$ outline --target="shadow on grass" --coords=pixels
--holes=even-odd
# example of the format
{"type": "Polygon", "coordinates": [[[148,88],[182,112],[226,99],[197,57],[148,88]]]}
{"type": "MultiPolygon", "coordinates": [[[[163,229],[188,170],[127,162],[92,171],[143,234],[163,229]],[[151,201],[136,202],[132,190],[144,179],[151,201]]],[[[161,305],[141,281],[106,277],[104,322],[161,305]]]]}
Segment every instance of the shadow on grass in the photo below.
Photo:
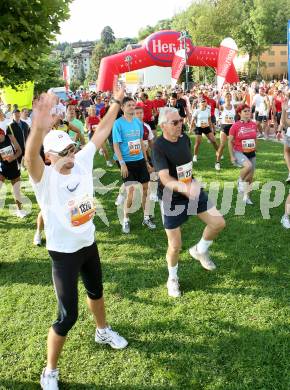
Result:
{"type": "Polygon", "coordinates": [[[222,322],[213,318],[204,323],[203,329],[183,326],[181,321],[150,323],[146,326],[138,327],[130,327],[130,334],[138,334],[138,340],[131,340],[130,347],[144,354],[146,358],[154,361],[156,365],[163,373],[163,379],[171,384],[167,388],[184,389],[245,390],[256,390],[260,389],[271,390],[285,390],[289,388],[290,370],[288,338],[288,330],[286,325],[278,327],[270,327],[266,330],[259,329],[253,318],[253,326],[244,326],[238,325],[234,322],[222,322]],[[148,340],[150,333],[155,333],[149,341],[141,341],[140,338],[148,340]]]}
{"type": "MultiPolygon", "coordinates": [[[[81,383],[75,383],[61,382],[60,380],[59,386],[59,390],[167,390],[169,386],[164,386],[160,385],[152,386],[142,385],[138,386],[124,385],[109,385],[103,384],[97,385],[93,383],[89,383],[85,384],[81,383]]],[[[0,390],[40,390],[40,385],[35,382],[23,382],[17,381],[3,380],[2,381],[0,377],[0,390]]]]}

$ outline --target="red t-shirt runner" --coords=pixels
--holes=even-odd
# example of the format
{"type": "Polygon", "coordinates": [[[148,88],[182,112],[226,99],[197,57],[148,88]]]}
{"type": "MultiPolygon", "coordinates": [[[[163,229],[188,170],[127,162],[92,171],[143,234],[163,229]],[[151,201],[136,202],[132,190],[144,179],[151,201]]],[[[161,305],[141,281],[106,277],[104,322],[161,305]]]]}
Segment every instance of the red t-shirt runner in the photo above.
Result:
{"type": "Polygon", "coordinates": [[[166,103],[164,99],[155,99],[154,101],[153,99],[153,104],[157,112],[159,112],[159,109],[163,107],[165,107],[166,103]]]}
{"type": "Polygon", "coordinates": [[[141,107],[142,107],[144,112],[144,116],[143,121],[147,123],[153,121],[153,111],[152,111],[154,107],[153,101],[150,101],[149,99],[143,102],[144,101],[141,101],[136,103],[136,106],[141,107]]]}
{"type": "Polygon", "coordinates": [[[233,144],[233,150],[241,152],[246,154],[248,153],[252,153],[256,151],[257,126],[255,122],[251,121],[246,122],[242,121],[237,121],[239,122],[234,123],[229,131],[229,135],[231,135],[234,137],[233,144]]]}
{"type": "Polygon", "coordinates": [[[94,126],[98,125],[100,121],[100,118],[97,116],[91,116],[87,117],[87,123],[89,127],[88,131],[93,131],[95,130],[94,126]]]}
{"type": "Polygon", "coordinates": [[[275,108],[277,113],[281,113],[282,112],[282,108],[283,98],[281,97],[275,96],[274,99],[275,108]]]}
{"type": "Polygon", "coordinates": [[[215,110],[217,106],[216,101],[214,99],[210,98],[209,97],[204,95],[204,99],[205,99],[207,103],[210,107],[211,116],[214,116],[215,114],[215,110]]]}

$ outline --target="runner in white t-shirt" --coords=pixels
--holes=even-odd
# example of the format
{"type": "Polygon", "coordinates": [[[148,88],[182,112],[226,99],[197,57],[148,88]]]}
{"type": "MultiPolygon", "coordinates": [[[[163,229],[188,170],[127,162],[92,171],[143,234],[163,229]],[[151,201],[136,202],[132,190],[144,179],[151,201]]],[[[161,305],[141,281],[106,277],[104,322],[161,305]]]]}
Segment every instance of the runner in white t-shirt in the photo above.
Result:
{"type": "Polygon", "coordinates": [[[58,374],[57,363],[68,332],[77,320],[78,310],[78,274],[82,277],[87,293],[87,303],[94,317],[97,328],[94,341],[101,344],[109,344],[112,348],[119,349],[125,348],[128,344],[126,340],[111,329],[106,322],[103,293],[101,266],[95,239],[95,227],[93,223],[95,208],[92,171],[95,152],[105,141],[109,135],[124,95],[124,89],[114,86],[114,99],[109,110],[89,143],[79,152],[75,154],[75,145],[67,133],[58,130],[50,131],[52,120],[51,110],[55,102],[55,95],[43,94],[35,105],[31,132],[26,145],[25,161],[35,193],[43,215],[47,244],[47,248],[52,259],[53,282],[57,297],[59,309],[59,314],[49,331],[48,338],[47,365],[41,376],[41,385],[44,390],[58,390],[58,374]],[[39,153],[42,143],[47,158],[51,160],[51,166],[45,166],[39,153]]]}
{"type": "Polygon", "coordinates": [[[257,122],[259,131],[260,131],[260,135],[257,137],[259,138],[263,137],[263,131],[264,133],[265,140],[269,138],[269,129],[268,122],[270,107],[270,103],[269,98],[265,91],[265,90],[262,86],[259,90],[259,94],[255,94],[253,101],[253,105],[255,108],[255,118],[257,122]]]}

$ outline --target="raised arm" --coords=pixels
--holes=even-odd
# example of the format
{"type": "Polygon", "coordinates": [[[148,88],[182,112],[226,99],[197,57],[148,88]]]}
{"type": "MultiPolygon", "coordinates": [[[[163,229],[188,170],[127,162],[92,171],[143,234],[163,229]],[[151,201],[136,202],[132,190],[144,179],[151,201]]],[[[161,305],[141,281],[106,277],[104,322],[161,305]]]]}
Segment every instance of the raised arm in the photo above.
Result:
{"type": "Polygon", "coordinates": [[[120,106],[124,97],[124,86],[118,87],[117,84],[117,78],[115,78],[113,90],[113,96],[115,101],[112,102],[108,111],[100,123],[97,127],[91,140],[95,145],[98,150],[106,140],[110,134],[114,122],[116,118],[120,108],[120,106]]]}
{"type": "Polygon", "coordinates": [[[44,169],[44,163],[40,155],[41,146],[42,146],[44,137],[49,131],[52,127],[54,121],[51,112],[52,109],[56,103],[56,96],[53,94],[45,93],[40,96],[39,101],[36,101],[33,107],[33,117],[31,129],[30,133],[27,140],[25,154],[25,164],[27,168],[29,174],[34,182],[39,182],[42,177],[44,169]]]}

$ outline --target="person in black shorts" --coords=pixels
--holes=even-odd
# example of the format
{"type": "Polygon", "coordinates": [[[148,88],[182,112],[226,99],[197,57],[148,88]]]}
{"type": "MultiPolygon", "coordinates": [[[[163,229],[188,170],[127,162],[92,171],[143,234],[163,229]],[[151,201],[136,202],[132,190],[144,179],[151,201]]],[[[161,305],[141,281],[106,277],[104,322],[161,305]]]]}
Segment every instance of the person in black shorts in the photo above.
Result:
{"type": "Polygon", "coordinates": [[[168,295],[174,297],[178,297],[181,295],[177,275],[179,254],[181,247],[181,227],[187,220],[190,215],[197,215],[199,219],[206,224],[202,237],[198,244],[189,249],[190,255],[201,263],[204,268],[208,270],[213,270],[217,268],[209,256],[208,250],[213,241],[225,226],[225,222],[222,216],[212,204],[208,198],[207,194],[193,177],[192,172],[192,156],[190,140],[188,136],[181,133],[182,119],[175,108],[166,107],[160,110],[159,121],[163,134],[157,138],[153,146],[153,163],[156,170],[159,174],[158,195],[160,201],[161,213],[164,227],[167,235],[168,243],[168,247],[166,257],[168,265],[169,276],[167,281],[168,295]]]}
{"type": "Polygon", "coordinates": [[[216,160],[215,169],[220,172],[221,166],[221,160],[223,153],[229,134],[230,129],[234,122],[235,122],[236,112],[235,108],[231,101],[232,101],[232,96],[230,92],[225,93],[225,102],[224,104],[220,106],[221,116],[221,122],[220,143],[219,148],[217,152],[216,153],[216,160]]]}
{"type": "Polygon", "coordinates": [[[142,201],[142,205],[144,212],[144,218],[142,224],[150,229],[155,229],[156,227],[147,210],[148,204],[147,200],[148,188],[148,184],[150,180],[150,176],[148,170],[150,166],[149,162],[146,157],[145,147],[143,141],[143,136],[144,132],[143,125],[138,118],[134,117],[135,111],[135,101],[130,97],[125,97],[122,103],[123,116],[115,121],[112,132],[114,149],[115,153],[114,158],[119,166],[121,171],[121,175],[126,188],[127,195],[127,199],[124,203],[124,217],[122,223],[122,232],[126,234],[130,233],[129,211],[132,205],[135,188],[136,183],[141,183],[143,192],[142,201]]]}
{"type": "Polygon", "coordinates": [[[183,133],[186,129],[184,122],[184,121],[187,116],[189,120],[189,113],[188,115],[187,110],[186,102],[185,100],[181,98],[180,93],[179,96],[176,92],[172,92],[174,93],[171,93],[169,101],[167,104],[168,107],[172,107],[177,109],[179,114],[182,119],[183,117],[182,127],[182,131],[183,133]]]}
{"type": "Polygon", "coordinates": [[[194,148],[193,162],[197,162],[198,153],[199,149],[202,139],[202,133],[206,136],[213,146],[216,151],[218,150],[218,147],[216,139],[212,131],[212,126],[210,108],[207,104],[207,101],[202,97],[199,103],[199,107],[194,113],[192,117],[192,124],[196,137],[195,141],[194,148]]]}
{"type": "Polygon", "coordinates": [[[22,205],[20,191],[20,165],[18,160],[22,155],[22,150],[15,137],[10,133],[6,126],[2,126],[5,128],[0,128],[0,190],[5,180],[10,180],[12,187],[16,205],[16,217],[23,218],[28,214],[22,209],[22,205]]]}

